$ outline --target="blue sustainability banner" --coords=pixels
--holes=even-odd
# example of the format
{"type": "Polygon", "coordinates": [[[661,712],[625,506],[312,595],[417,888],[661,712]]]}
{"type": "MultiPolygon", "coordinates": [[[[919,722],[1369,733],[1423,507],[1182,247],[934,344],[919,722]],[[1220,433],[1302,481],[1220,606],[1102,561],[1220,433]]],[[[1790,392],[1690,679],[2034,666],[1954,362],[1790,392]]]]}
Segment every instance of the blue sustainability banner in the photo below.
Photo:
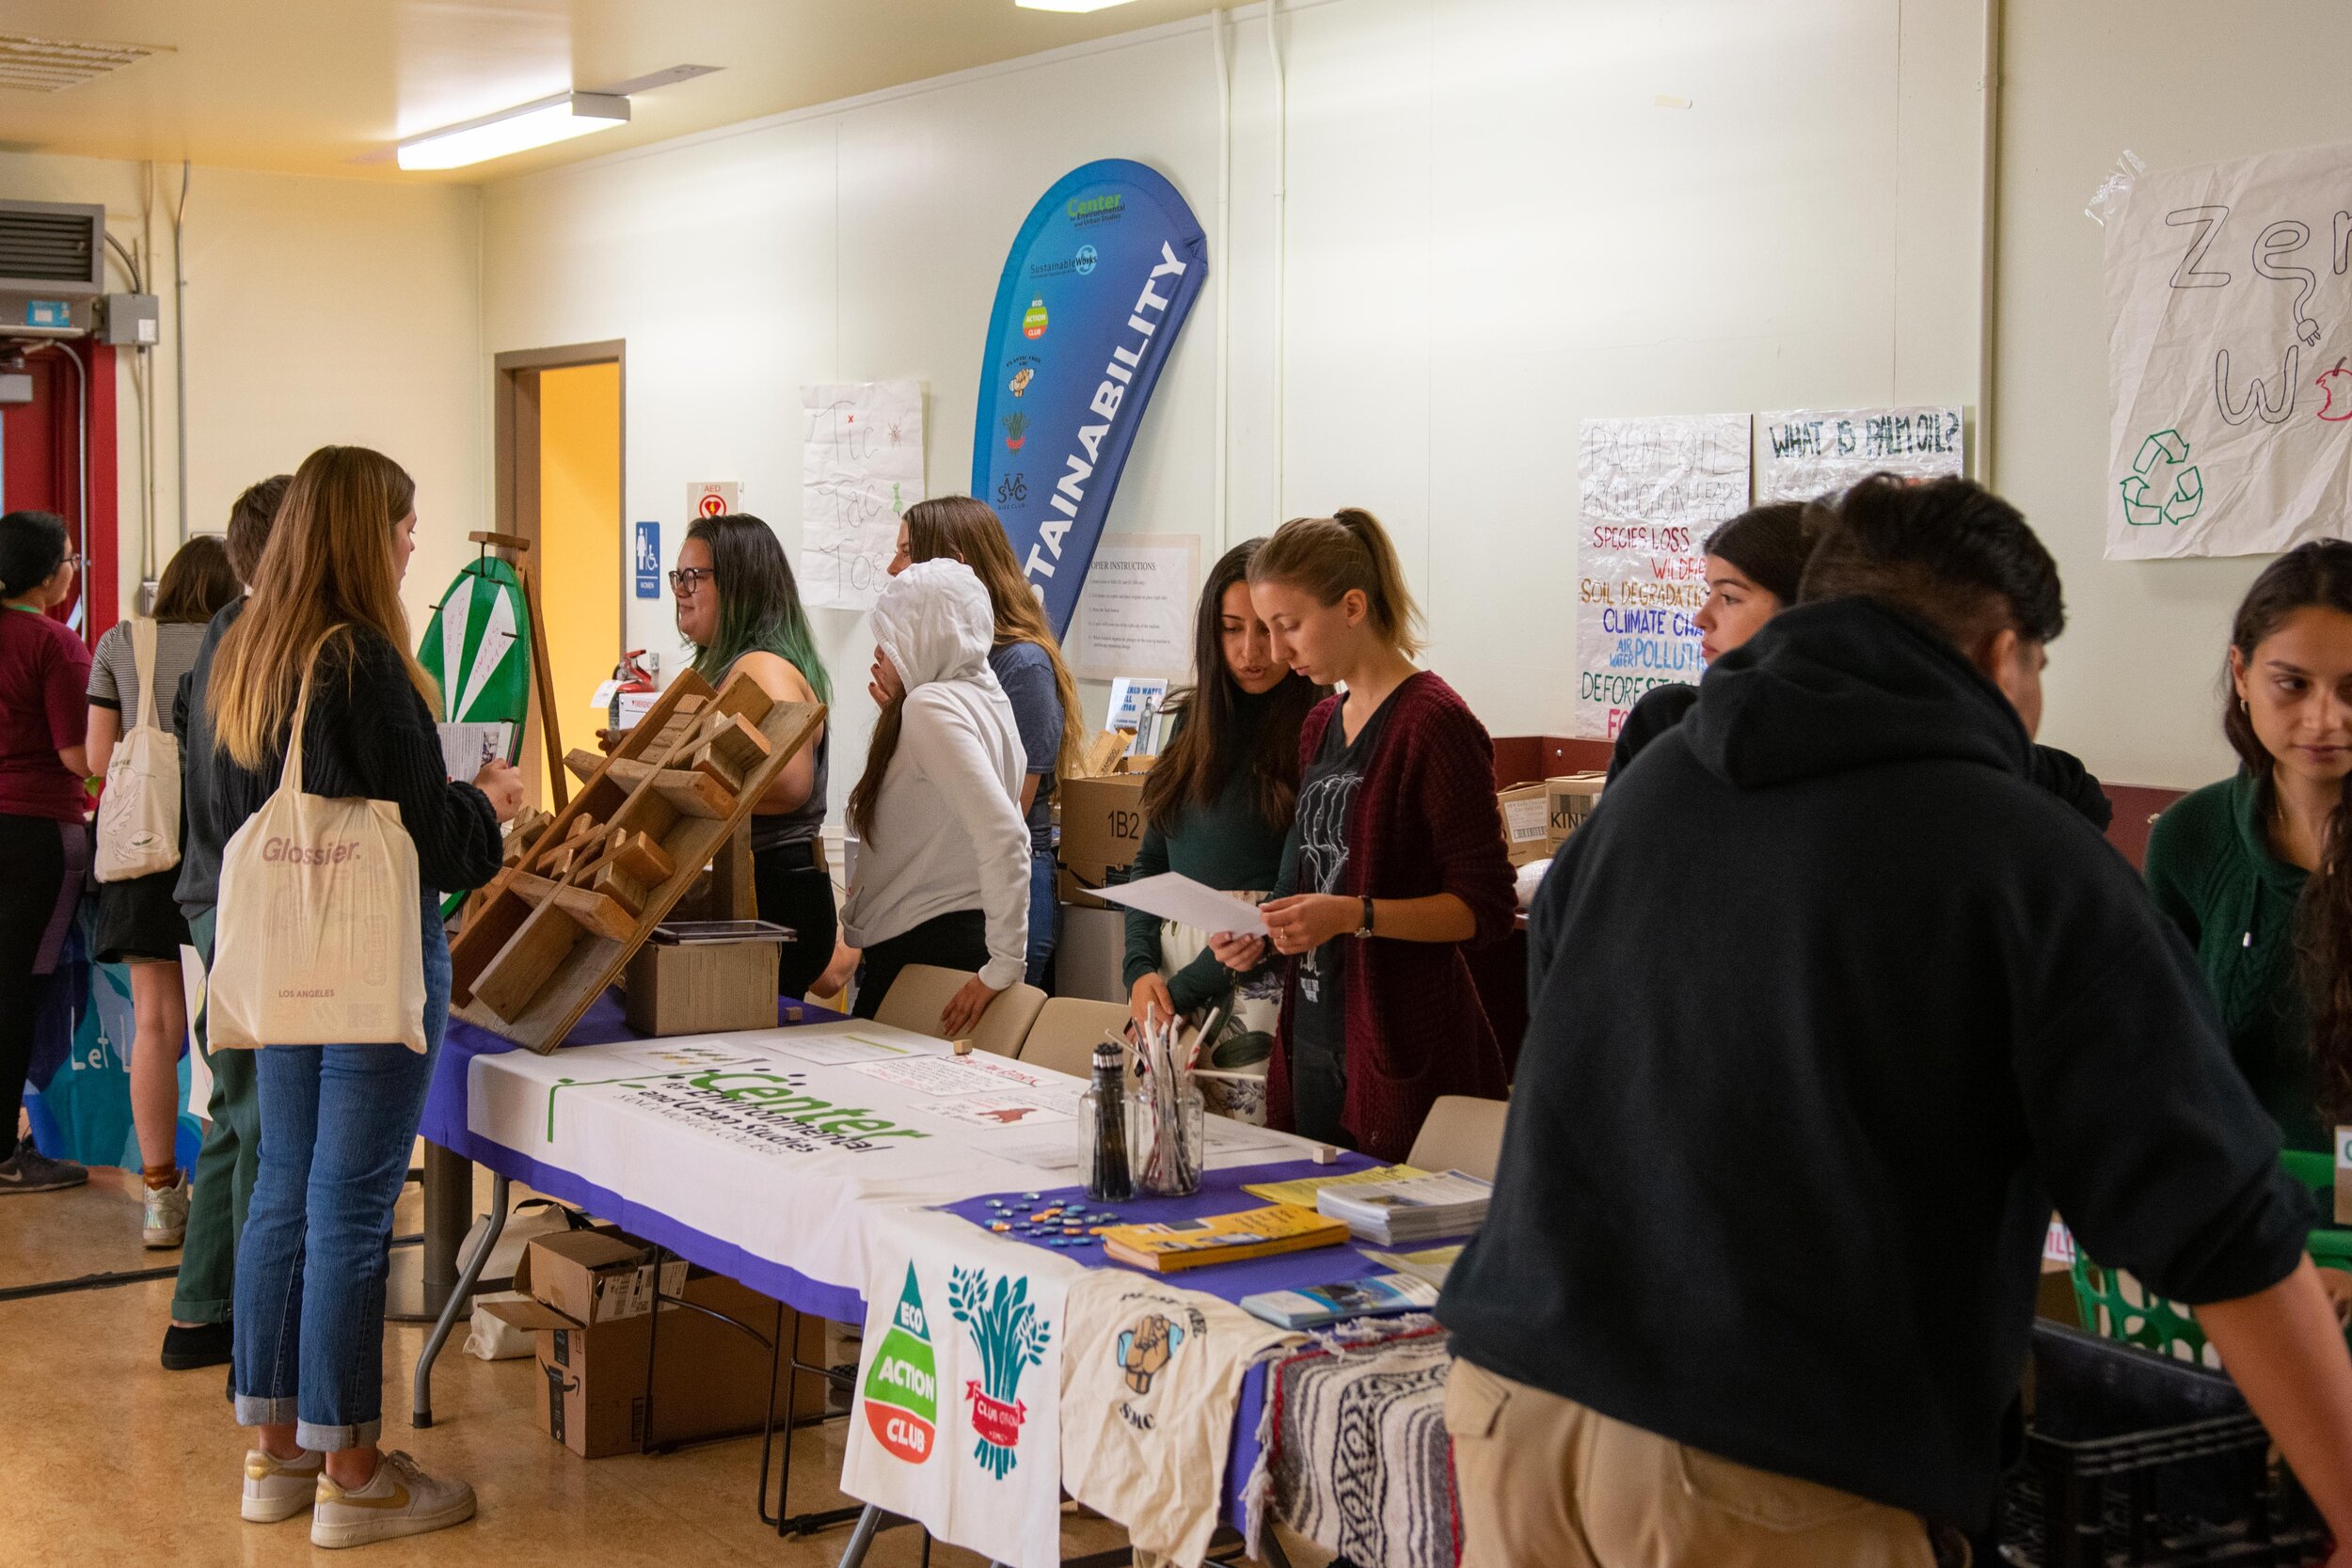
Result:
{"type": "Polygon", "coordinates": [[[1058,181],[1031,210],[1013,244],[997,290],[987,340],[976,429],[972,494],[996,509],[1028,579],[1041,590],[1057,636],[1066,635],[1120,477],[1149,399],[1206,274],[1204,231],[1182,198],[1157,171],[1130,160],[1089,162],[1058,181]]]}

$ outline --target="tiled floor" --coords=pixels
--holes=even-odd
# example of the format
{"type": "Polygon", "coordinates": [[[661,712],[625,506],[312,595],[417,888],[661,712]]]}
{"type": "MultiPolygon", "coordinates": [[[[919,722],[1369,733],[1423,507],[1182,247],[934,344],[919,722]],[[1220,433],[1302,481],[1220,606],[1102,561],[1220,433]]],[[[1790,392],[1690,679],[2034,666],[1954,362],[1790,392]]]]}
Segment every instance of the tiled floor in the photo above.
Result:
{"type": "MultiPolygon", "coordinates": [[[[221,1369],[167,1374],[156,1359],[172,1288],[168,1278],[0,1302],[0,1382],[9,1431],[0,1442],[0,1560],[14,1564],[110,1563],[152,1568],[258,1567],[311,1560],[305,1516],[276,1526],[245,1525],[236,1513],[244,1441],[228,1416],[221,1369]]],[[[730,1440],[667,1456],[580,1460],[548,1438],[534,1419],[532,1360],[482,1363],[452,1346],[437,1366],[433,1429],[408,1428],[407,1377],[424,1328],[392,1323],[386,1334],[386,1445],[411,1450],[427,1469],[468,1479],[481,1497],[478,1519],[454,1530],[364,1548],[351,1560],[369,1568],[487,1563],[505,1568],[627,1568],[636,1564],[807,1568],[837,1562],[847,1529],[782,1542],[754,1513],[757,1439],[730,1440]]],[[[138,1243],[135,1179],[105,1170],[86,1190],[0,1198],[0,1288],[171,1265],[177,1254],[146,1252],[138,1243]]],[[[838,1421],[802,1434],[795,1449],[795,1510],[835,1505],[843,1426],[838,1421]]],[[[1123,1544],[1116,1526],[1072,1516],[1063,1534],[1072,1555],[1123,1544]]],[[[916,1531],[885,1533],[867,1560],[877,1568],[904,1568],[919,1560],[916,1531]]],[[[403,1200],[397,1233],[417,1230],[419,1197],[413,1187],[403,1200]]],[[[972,1554],[935,1545],[931,1560],[947,1568],[979,1562],[972,1554]]],[[[1321,1557],[1294,1553],[1302,1568],[1321,1557]]]]}

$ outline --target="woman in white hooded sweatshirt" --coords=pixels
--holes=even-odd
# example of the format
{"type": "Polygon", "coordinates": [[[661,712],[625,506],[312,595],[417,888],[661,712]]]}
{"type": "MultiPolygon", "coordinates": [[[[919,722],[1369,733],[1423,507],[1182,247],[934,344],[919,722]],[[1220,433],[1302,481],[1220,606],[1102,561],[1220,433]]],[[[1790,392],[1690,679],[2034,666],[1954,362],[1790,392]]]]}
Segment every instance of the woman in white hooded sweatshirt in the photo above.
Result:
{"type": "Polygon", "coordinates": [[[860,839],[856,878],[842,912],[844,937],[865,951],[855,1011],[871,1018],[900,970],[912,962],[977,972],[951,999],[939,1023],[949,1038],[969,1034],[994,996],[1023,977],[1027,940],[1030,846],[1018,800],[1026,761],[1012,710],[988,662],[996,626],[989,594],[970,567],[941,558],[914,564],[888,582],[870,616],[877,640],[873,689],[882,704],[864,772],[849,797],[848,823],[860,839]]]}

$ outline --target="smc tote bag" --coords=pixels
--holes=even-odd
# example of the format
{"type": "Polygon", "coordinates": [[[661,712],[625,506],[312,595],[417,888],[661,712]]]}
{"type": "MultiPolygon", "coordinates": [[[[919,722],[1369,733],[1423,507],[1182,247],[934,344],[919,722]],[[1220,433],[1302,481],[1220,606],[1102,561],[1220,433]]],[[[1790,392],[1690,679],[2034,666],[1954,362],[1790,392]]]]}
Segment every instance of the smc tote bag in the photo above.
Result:
{"type": "Polygon", "coordinates": [[[136,616],[129,624],[135,668],[140,692],[135,723],[115,747],[106,770],[106,784],[98,814],[94,872],[100,882],[120,881],[176,867],[180,859],[181,771],[177,739],[156,721],[156,622],[136,616]]]}
{"type": "Polygon", "coordinates": [[[213,1048],[396,1042],[421,1053],[426,1050],[419,864],[415,847],[393,801],[311,796],[302,792],[303,729],[322,638],[303,679],[278,788],[230,840],[223,855],[214,960],[209,975],[209,1042],[213,1048]]]}

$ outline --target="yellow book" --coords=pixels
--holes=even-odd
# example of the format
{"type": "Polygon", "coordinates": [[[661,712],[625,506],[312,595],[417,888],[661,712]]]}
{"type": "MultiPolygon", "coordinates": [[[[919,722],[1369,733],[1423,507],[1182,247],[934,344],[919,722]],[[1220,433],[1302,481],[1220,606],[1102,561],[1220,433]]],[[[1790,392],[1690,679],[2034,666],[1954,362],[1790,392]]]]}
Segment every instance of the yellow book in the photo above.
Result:
{"type": "Polygon", "coordinates": [[[1345,1223],[1327,1218],[1309,1206],[1276,1204],[1262,1208],[1177,1222],[1128,1225],[1106,1228],[1102,1237],[1107,1254],[1122,1262],[1161,1273],[1320,1247],[1348,1241],[1350,1233],[1345,1223]]]}
{"type": "Polygon", "coordinates": [[[1311,1209],[1316,1206],[1317,1196],[1323,1188],[1410,1179],[1429,1174],[1408,1165],[1396,1164],[1372,1167],[1349,1174],[1315,1176],[1285,1181],[1246,1184],[1241,1190],[1272,1203],[1299,1205],[1311,1209]]]}

